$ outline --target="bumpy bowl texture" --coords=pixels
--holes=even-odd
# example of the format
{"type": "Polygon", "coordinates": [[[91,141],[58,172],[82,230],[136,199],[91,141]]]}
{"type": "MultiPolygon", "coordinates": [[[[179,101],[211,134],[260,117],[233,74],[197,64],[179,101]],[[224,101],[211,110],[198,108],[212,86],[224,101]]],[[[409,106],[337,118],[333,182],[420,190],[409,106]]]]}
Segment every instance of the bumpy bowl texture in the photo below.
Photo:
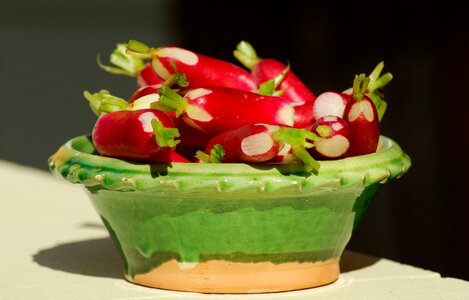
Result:
{"type": "Polygon", "coordinates": [[[57,176],[84,186],[122,256],[125,263],[125,276],[129,281],[143,285],[167,289],[211,293],[251,293],[285,291],[324,285],[335,281],[340,274],[339,265],[340,257],[354,230],[378,191],[384,184],[403,175],[411,165],[410,159],[392,139],[382,136],[378,152],[372,154],[338,160],[322,161],[319,174],[305,174],[299,165],[200,164],[194,163],[150,164],[103,157],[97,154],[89,137],[81,136],[67,142],[49,160],[50,169],[57,176]]]}

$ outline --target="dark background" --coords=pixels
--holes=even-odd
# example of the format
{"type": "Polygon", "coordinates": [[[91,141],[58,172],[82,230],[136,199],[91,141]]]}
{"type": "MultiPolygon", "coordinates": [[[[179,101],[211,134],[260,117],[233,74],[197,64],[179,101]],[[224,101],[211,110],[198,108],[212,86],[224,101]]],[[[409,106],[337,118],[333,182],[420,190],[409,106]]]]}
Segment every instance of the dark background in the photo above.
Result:
{"type": "Polygon", "coordinates": [[[338,5],[312,2],[285,1],[280,6],[270,1],[120,1],[64,1],[0,0],[0,158],[47,170],[47,158],[63,143],[74,136],[89,133],[96,119],[82,96],[83,90],[97,91],[104,88],[124,98],[133,92],[135,81],[128,77],[108,74],[97,67],[96,56],[99,51],[105,58],[114,48],[116,43],[137,39],[154,46],[177,45],[236,63],[231,51],[243,39],[252,43],[261,57],[271,57],[290,62],[292,69],[317,94],[328,90],[341,91],[351,86],[354,74],[369,73],[378,62],[385,61],[385,71],[393,74],[395,79],[384,89],[389,106],[381,125],[382,133],[397,141],[412,159],[413,165],[405,176],[383,188],[352,238],[347,248],[368,254],[388,258],[439,272],[443,275],[469,280],[469,198],[466,192],[468,182],[468,105],[469,33],[468,18],[463,8],[446,0],[438,6],[428,4],[420,5],[409,2],[353,2],[338,5]]]}

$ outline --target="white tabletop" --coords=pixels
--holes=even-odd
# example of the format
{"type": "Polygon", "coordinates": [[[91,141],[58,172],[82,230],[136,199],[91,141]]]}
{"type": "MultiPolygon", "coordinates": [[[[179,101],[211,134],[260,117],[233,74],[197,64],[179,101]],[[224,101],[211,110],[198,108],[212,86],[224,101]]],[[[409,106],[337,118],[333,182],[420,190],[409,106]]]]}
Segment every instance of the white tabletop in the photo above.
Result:
{"type": "Polygon", "coordinates": [[[377,258],[350,251],[345,251],[341,264],[342,272],[337,282],[326,286],[293,292],[251,295],[210,295],[168,291],[143,287],[129,283],[123,279],[123,265],[115,248],[85,192],[81,187],[53,177],[50,173],[0,160],[0,264],[1,268],[0,285],[0,299],[14,300],[19,299],[58,299],[62,300],[77,299],[83,300],[94,299],[104,300],[131,299],[151,300],[176,299],[240,299],[348,299],[469,299],[469,282],[453,278],[443,278],[437,273],[381,258],[377,258]]]}

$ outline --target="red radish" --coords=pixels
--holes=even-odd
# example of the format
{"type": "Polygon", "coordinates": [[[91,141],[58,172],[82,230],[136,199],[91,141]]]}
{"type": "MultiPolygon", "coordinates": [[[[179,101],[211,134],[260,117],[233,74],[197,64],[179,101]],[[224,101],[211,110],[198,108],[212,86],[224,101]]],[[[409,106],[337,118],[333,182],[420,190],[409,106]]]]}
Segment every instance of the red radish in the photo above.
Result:
{"type": "Polygon", "coordinates": [[[310,149],[310,153],[317,159],[335,159],[343,157],[348,150],[350,146],[351,133],[348,124],[341,118],[333,115],[321,117],[313,124],[311,131],[317,135],[318,139],[314,141],[315,147],[310,149]]]}
{"type": "Polygon", "coordinates": [[[144,160],[155,162],[167,162],[173,159],[180,161],[184,159],[171,152],[178,142],[173,139],[179,135],[170,118],[163,112],[150,109],[144,110],[131,111],[127,110],[107,113],[99,117],[95,124],[92,133],[93,142],[97,150],[101,155],[127,159],[144,160]]]}
{"type": "Polygon", "coordinates": [[[287,154],[283,151],[292,149],[292,153],[295,160],[303,165],[306,172],[317,172],[319,165],[308,152],[306,148],[313,147],[312,141],[316,139],[316,135],[305,129],[292,128],[259,123],[247,125],[220,133],[211,140],[206,148],[204,153],[199,152],[197,157],[201,160],[207,162],[242,162],[249,163],[278,162],[278,156],[287,154]],[[215,154],[215,159],[212,158],[215,154]]]}
{"type": "MultiPolygon", "coordinates": [[[[381,74],[384,67],[384,62],[380,62],[373,70],[368,76],[369,80],[368,86],[364,94],[372,100],[377,110],[380,122],[387,108],[387,104],[384,100],[383,88],[391,81],[393,77],[391,73],[388,72],[382,75],[381,74]]],[[[351,98],[353,94],[353,87],[342,92],[342,94],[347,96],[351,98]]]]}
{"type": "Polygon", "coordinates": [[[363,74],[360,74],[355,77],[353,84],[353,97],[346,106],[344,112],[344,120],[348,123],[351,134],[350,147],[346,155],[347,156],[354,156],[372,153],[376,151],[378,145],[380,133],[378,112],[372,100],[364,94],[366,90],[370,79],[363,74]]]}
{"type": "Polygon", "coordinates": [[[345,95],[346,94],[329,91],[320,94],[316,99],[313,105],[312,112],[315,120],[319,120],[321,118],[325,116],[331,115],[336,116],[342,118],[343,116],[344,110],[350,98],[345,95]]]}
{"type": "MultiPolygon", "coordinates": [[[[245,41],[241,41],[234,52],[234,56],[247,68],[250,70],[258,86],[265,82],[271,80],[281,73],[281,72],[288,67],[283,63],[275,59],[269,58],[259,58],[257,55],[255,50],[252,45],[245,41]]],[[[292,70],[288,70],[284,78],[277,89],[280,90],[284,90],[283,97],[293,102],[312,101],[316,98],[314,94],[298,77],[292,70]]]]}
{"type": "Polygon", "coordinates": [[[256,86],[251,74],[242,68],[236,65],[226,61],[197,53],[183,48],[167,46],[155,48],[151,48],[143,43],[134,40],[130,40],[127,46],[129,54],[145,59],[151,59],[151,63],[157,75],[165,80],[171,76],[176,70],[186,75],[191,87],[196,87],[209,85],[218,86],[229,87],[247,91],[256,91],[256,86]]]}
{"type": "Polygon", "coordinates": [[[264,162],[274,158],[278,151],[280,146],[278,142],[274,140],[270,133],[270,128],[262,124],[252,124],[224,132],[214,137],[208,144],[205,152],[208,153],[213,149],[215,145],[219,144],[224,150],[223,162],[246,162],[255,163],[264,162]]]}
{"type": "Polygon", "coordinates": [[[151,106],[160,110],[176,112],[176,116],[182,115],[184,120],[187,124],[208,134],[214,134],[229,130],[238,128],[244,125],[259,123],[292,126],[294,119],[294,110],[287,100],[283,98],[275,96],[266,96],[251,92],[231,88],[215,86],[200,87],[189,91],[183,97],[169,87],[163,86],[158,92],[161,98],[151,106]]]}
{"type": "Polygon", "coordinates": [[[241,41],[234,52],[234,56],[247,68],[251,71],[257,86],[261,86],[267,82],[269,82],[276,78],[285,71],[281,81],[276,83],[274,90],[282,92],[281,96],[289,101],[294,102],[295,112],[295,120],[294,127],[303,128],[313,123],[313,119],[310,107],[312,102],[317,98],[314,94],[287,65],[275,59],[269,58],[259,58],[255,50],[251,44],[245,41],[241,41]]]}

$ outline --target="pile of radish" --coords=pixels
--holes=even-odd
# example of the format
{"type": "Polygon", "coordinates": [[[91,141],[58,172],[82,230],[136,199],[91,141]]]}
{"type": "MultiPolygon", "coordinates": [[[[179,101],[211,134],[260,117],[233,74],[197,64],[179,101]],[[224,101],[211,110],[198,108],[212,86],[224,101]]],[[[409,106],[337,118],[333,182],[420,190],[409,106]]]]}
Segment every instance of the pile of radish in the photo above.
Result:
{"type": "Polygon", "coordinates": [[[233,53],[240,65],[204,55],[179,47],[166,46],[153,48],[132,39],[127,43],[118,45],[109,58],[112,65],[105,65],[98,59],[99,66],[111,73],[130,75],[136,79],[136,91],[126,99],[112,95],[106,89],[92,94],[86,90],[83,94],[98,117],[92,132],[92,139],[96,149],[103,156],[150,162],[237,163],[300,163],[307,172],[317,173],[320,166],[317,160],[336,159],[372,153],[376,151],[380,134],[379,123],[386,109],[382,89],[392,78],[391,73],[381,74],[384,64],[380,62],[368,76],[364,74],[356,75],[349,89],[341,92],[327,91],[316,96],[287,65],[276,59],[258,57],[253,47],[245,41],[239,43],[233,53]]]}

